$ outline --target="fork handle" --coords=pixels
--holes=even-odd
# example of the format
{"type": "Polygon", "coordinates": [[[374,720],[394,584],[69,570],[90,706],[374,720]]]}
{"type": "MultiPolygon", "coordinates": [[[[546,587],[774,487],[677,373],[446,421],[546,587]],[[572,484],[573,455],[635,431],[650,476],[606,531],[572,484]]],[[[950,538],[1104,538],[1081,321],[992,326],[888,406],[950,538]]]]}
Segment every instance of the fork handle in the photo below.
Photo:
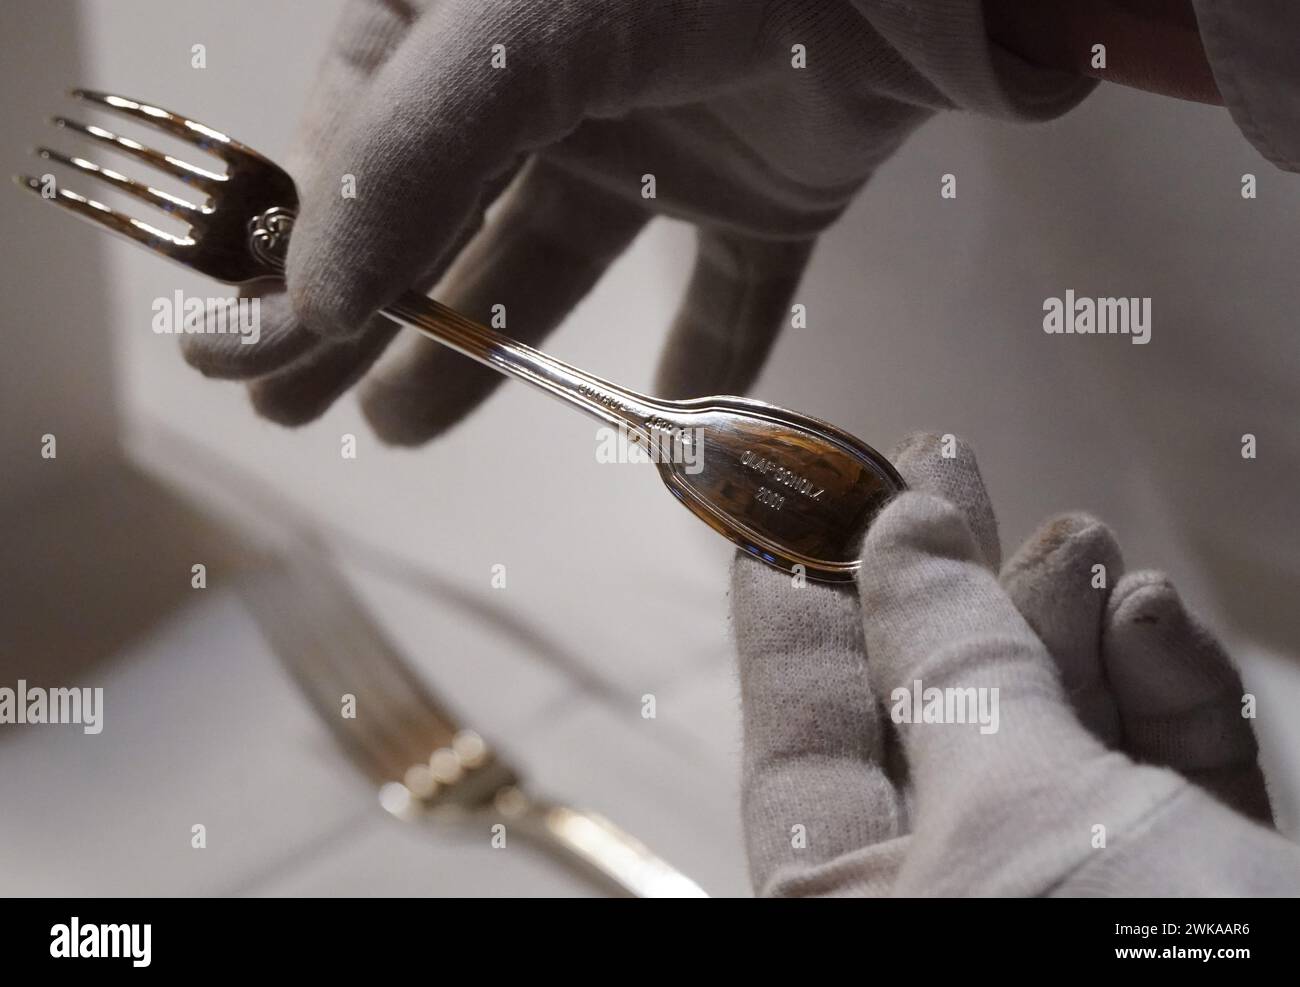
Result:
{"type": "Polygon", "coordinates": [[[616,385],[551,357],[464,316],[433,299],[409,290],[393,303],[382,310],[384,315],[429,337],[501,373],[518,378],[574,406],[605,423],[645,435],[647,421],[666,409],[651,398],[616,385]]]}
{"type": "Polygon", "coordinates": [[[709,897],[700,886],[654,853],[637,839],[598,813],[533,798],[521,792],[515,792],[524,804],[515,808],[515,821],[527,835],[550,851],[577,864],[590,876],[627,896],[649,898],[680,897],[709,897]]]}

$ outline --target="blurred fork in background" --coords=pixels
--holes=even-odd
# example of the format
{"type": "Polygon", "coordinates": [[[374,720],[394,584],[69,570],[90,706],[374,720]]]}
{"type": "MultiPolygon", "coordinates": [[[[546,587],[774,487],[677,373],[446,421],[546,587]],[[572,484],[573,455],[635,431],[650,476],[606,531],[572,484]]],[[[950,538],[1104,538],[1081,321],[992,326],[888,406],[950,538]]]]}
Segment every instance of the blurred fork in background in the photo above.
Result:
{"type": "Polygon", "coordinates": [[[704,890],[603,816],[530,795],[515,772],[478,734],[460,725],[408,666],[325,554],[303,545],[290,550],[238,579],[239,590],[271,645],[356,766],[379,787],[380,805],[402,821],[481,826],[484,840],[492,839],[496,823],[526,838],[609,893],[639,897],[706,897],[704,890]],[[356,697],[349,715],[345,715],[344,696],[356,697]]]}

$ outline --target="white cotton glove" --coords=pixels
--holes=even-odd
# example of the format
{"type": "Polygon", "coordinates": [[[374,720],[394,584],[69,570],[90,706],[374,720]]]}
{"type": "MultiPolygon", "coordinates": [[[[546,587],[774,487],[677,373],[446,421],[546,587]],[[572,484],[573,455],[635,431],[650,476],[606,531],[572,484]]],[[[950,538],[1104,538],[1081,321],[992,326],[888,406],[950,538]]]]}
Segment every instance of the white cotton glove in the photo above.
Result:
{"type": "MultiPolygon", "coordinates": [[[[1062,113],[1092,89],[1091,81],[1029,66],[988,42],[980,0],[350,0],[288,164],[303,197],[287,260],[287,290],[264,297],[260,342],[200,333],[183,336],[186,358],[207,375],[248,380],[256,408],[288,425],[314,419],[367,371],[398,331],[375,312],[408,288],[437,286],[439,300],[485,323],[502,304],[511,337],[538,343],[588,291],[655,213],[686,219],[698,228],[697,263],[660,363],[655,392],[670,397],[746,391],[785,321],[816,236],[836,219],[870,175],[935,110],[961,108],[1012,119],[1042,119],[1062,113]],[[485,210],[514,177],[515,182],[489,224],[480,229],[485,210]],[[343,197],[345,175],[355,179],[355,198],[343,197]]],[[[452,424],[488,395],[500,376],[410,333],[362,386],[362,407],[381,438],[419,444],[452,424]]]]}
{"type": "Polygon", "coordinates": [[[764,895],[1294,895],[1300,893],[1300,849],[1274,831],[1239,677],[1215,640],[1188,615],[1167,580],[1155,573],[1126,574],[1110,529],[1083,514],[1050,521],[997,575],[1000,559],[995,517],[970,450],[958,443],[955,458],[943,458],[938,436],[916,436],[894,453],[895,463],[911,487],[884,510],[868,532],[857,586],[795,585],[791,578],[739,554],[734,567],[732,599],[745,728],[743,806],[752,877],[764,895]],[[998,690],[997,732],[982,732],[980,723],[894,722],[901,688],[914,693],[918,679],[924,689],[998,690]],[[1096,564],[1105,565],[1107,589],[1093,588],[1096,564]]]}

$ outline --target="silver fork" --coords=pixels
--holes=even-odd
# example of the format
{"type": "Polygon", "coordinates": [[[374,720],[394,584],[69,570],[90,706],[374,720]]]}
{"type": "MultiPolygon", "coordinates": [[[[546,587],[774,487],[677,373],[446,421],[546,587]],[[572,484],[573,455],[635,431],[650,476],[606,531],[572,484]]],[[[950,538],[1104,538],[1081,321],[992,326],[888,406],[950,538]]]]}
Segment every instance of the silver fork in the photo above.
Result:
{"type": "MultiPolygon", "coordinates": [[[[825,422],[757,401],[727,396],[674,401],[645,396],[597,378],[485,327],[423,295],[407,291],[382,313],[504,374],[520,378],[625,433],[650,455],[668,489],[691,511],[738,546],[770,564],[820,580],[851,580],[859,566],[858,553],[866,529],[883,504],[905,486],[888,460],[859,439],[825,422]]],[[[185,183],[195,191],[194,202],[157,189],[84,159],[41,147],[37,154],[111,185],[186,222],[188,233],[177,236],[60,187],[50,201],[194,270],[231,285],[283,277],[286,252],[299,200],[292,178],[270,160],[224,134],[183,116],[135,100],[86,90],[74,90],[75,98],[166,132],[223,161],[225,172],[191,164],[99,127],[55,117],[55,124],[141,161],[185,183]]],[[[29,176],[17,176],[18,183],[40,194],[44,183],[29,176]]]]}
{"type": "Polygon", "coordinates": [[[528,792],[515,771],[478,734],[463,727],[407,664],[326,557],[300,546],[239,578],[238,588],[274,650],[353,761],[379,788],[381,806],[401,820],[477,824],[484,839],[489,838],[489,824],[503,823],[507,842],[517,834],[577,869],[604,890],[639,897],[705,897],[705,891],[626,832],[597,813],[537,798],[528,792]],[[343,716],[341,701],[346,693],[355,697],[354,716],[343,716]]]}

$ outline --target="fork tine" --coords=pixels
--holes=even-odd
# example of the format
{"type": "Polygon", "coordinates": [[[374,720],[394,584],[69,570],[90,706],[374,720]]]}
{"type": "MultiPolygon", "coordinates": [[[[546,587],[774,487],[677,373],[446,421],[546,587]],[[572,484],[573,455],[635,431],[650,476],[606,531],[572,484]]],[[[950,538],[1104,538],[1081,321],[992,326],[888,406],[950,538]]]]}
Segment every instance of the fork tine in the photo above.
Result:
{"type": "Polygon", "coordinates": [[[190,237],[178,237],[112,209],[103,204],[57,186],[54,198],[48,198],[42,194],[42,181],[31,176],[21,175],[14,178],[16,182],[40,197],[67,209],[80,217],[133,240],[157,252],[174,259],[183,260],[186,252],[195,242],[190,237]]]}
{"type": "Polygon", "coordinates": [[[142,160],[163,172],[171,175],[186,183],[209,191],[217,184],[225,181],[225,176],[188,163],[96,126],[84,124],[57,115],[51,120],[55,126],[71,130],[100,142],[121,152],[142,160]]]}
{"type": "Polygon", "coordinates": [[[110,111],[120,113],[186,141],[225,160],[230,160],[237,154],[256,154],[229,136],[168,110],[124,97],[85,89],[78,88],[69,92],[72,97],[110,111]]]}
{"type": "Polygon", "coordinates": [[[67,155],[48,147],[38,147],[36,152],[41,158],[54,161],[106,182],[137,198],[150,203],[168,212],[190,219],[197,218],[207,212],[204,208],[169,193],[138,182],[110,169],[102,167],[86,159],[67,155]]]}

